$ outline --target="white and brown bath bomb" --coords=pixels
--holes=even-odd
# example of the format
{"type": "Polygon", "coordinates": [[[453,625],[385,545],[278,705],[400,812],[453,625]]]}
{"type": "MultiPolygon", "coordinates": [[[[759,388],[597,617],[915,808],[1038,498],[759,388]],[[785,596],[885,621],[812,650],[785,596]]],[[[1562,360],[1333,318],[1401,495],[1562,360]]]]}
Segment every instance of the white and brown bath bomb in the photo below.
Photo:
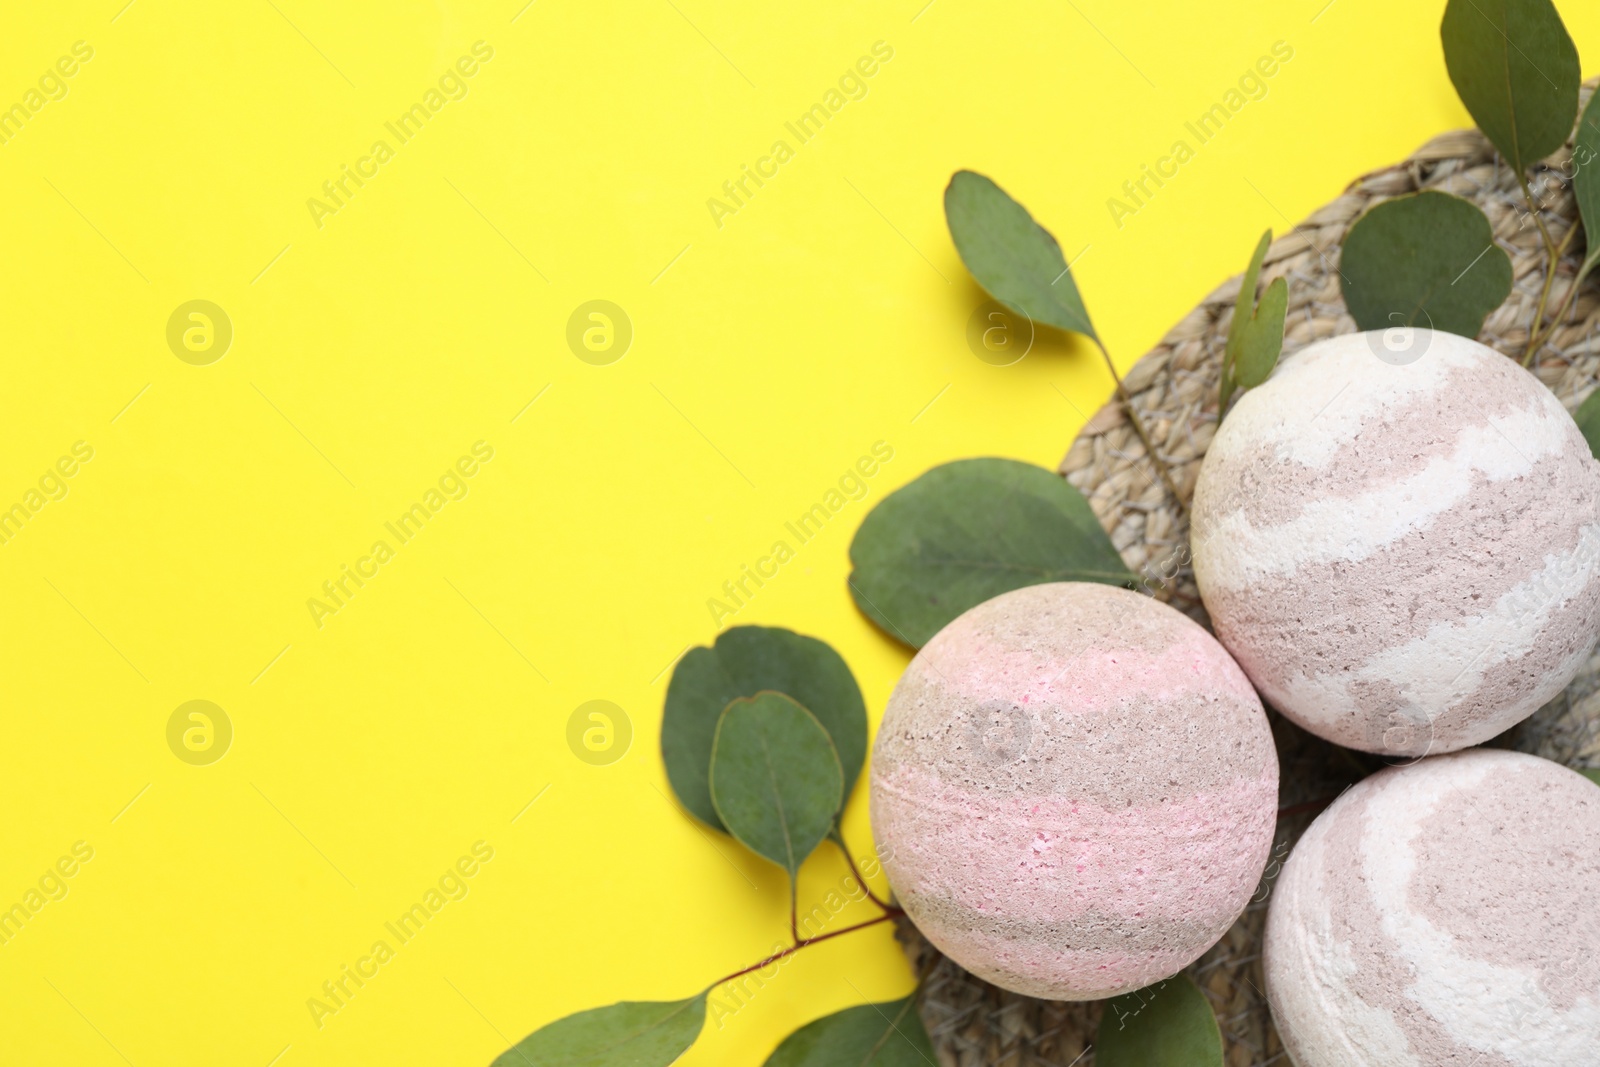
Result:
{"type": "Polygon", "coordinates": [[[1574,1067],[1600,1061],[1600,789],[1582,776],[1544,759],[1502,750],[1474,749],[1382,771],[1351,788],[1320,816],[1296,846],[1274,888],[1265,937],[1266,994],[1285,1046],[1297,1067],[1574,1067]]]}
{"type": "Polygon", "coordinates": [[[874,748],[870,812],[879,855],[899,901],[925,936],[945,954],[983,979],[1023,994],[1061,1000],[1100,999],[1150,984],[1177,972],[1218,941],[1256,890],[1271,845],[1276,817],[1277,759],[1264,711],[1249,682],[1220,645],[1197,623],[1146,596],[1100,584],[1058,583],[1021,588],[974,607],[944,628],[913,658],[890,699],[874,748]]]}
{"type": "Polygon", "coordinates": [[[1205,458],[1193,500],[1191,539],[1196,579],[1216,633],[1268,702],[1310,732],[1347,747],[1402,756],[1447,752],[1485,741],[1528,716],[1566,686],[1600,635],[1600,465],[1561,402],[1515,361],[1459,335],[1411,331],[1409,355],[1385,360],[1384,333],[1350,334],[1319,342],[1287,358],[1264,385],[1245,394],[1217,431],[1205,458]]]}

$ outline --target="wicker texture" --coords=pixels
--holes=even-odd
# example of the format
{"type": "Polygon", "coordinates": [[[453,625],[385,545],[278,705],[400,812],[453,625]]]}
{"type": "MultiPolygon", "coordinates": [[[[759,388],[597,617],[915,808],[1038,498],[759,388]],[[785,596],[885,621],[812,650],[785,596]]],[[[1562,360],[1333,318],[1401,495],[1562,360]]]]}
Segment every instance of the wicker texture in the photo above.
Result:
{"type": "MultiPolygon", "coordinates": [[[[1515,177],[1476,130],[1441,135],[1398,164],[1356,180],[1343,195],[1273,242],[1262,272],[1262,286],[1281,275],[1290,283],[1284,354],[1356,327],[1343,305],[1337,268],[1341,244],[1351,222],[1375,202],[1422,189],[1440,189],[1472,200],[1485,210],[1498,242],[1513,257],[1513,294],[1486,321],[1480,340],[1520,360],[1545,272],[1544,246],[1515,177]]],[[[1260,945],[1272,877],[1298,837],[1343,788],[1384,765],[1379,758],[1329,745],[1269,712],[1282,766],[1281,813],[1268,877],[1237,924],[1188,971],[1212,1001],[1224,1035],[1227,1067],[1288,1066],[1261,989],[1260,945]]],[[[1044,1002],[1006,992],[978,980],[935,952],[909,924],[901,924],[901,938],[919,973],[931,967],[921,1010],[945,1067],[1091,1067],[1101,1005],[1044,1002]]],[[[1144,575],[1147,592],[1205,622],[1187,554],[1187,515],[1164,492],[1119,404],[1111,402],[1084,426],[1059,468],[1085,495],[1133,572],[1144,575]]],[[[1185,499],[1191,492],[1215,429],[1220,362],[1240,283],[1236,276],[1214,291],[1129,371],[1124,382],[1185,499]]],[[[1575,766],[1600,765],[1600,656],[1594,656],[1566,692],[1530,719],[1494,742],[1575,766]]],[[[1574,306],[1535,357],[1533,371],[1572,410],[1594,389],[1600,369],[1600,287],[1587,280],[1574,306]]],[[[1557,241],[1579,221],[1570,188],[1570,145],[1545,162],[1531,184],[1543,220],[1557,241]]],[[[1570,245],[1553,284],[1548,306],[1556,309],[1572,283],[1585,248],[1581,232],[1570,245]]]]}

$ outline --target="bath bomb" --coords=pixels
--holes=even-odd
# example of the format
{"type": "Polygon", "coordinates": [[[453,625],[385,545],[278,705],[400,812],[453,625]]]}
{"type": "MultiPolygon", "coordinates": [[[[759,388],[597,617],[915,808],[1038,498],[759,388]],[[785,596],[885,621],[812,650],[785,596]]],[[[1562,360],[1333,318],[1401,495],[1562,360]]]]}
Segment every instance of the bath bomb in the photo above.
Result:
{"type": "Polygon", "coordinates": [[[1219,428],[1202,465],[1192,507],[1191,541],[1196,579],[1215,631],[1269,704],[1312,733],[1347,747],[1395,755],[1445,753],[1487,740],[1529,715],[1564,689],[1600,635],[1600,465],[1560,401],[1514,361],[1472,340],[1442,332],[1400,330],[1338,336],[1289,356],[1265,384],[1244,394],[1219,428]]]}
{"type": "Polygon", "coordinates": [[[1214,944],[1236,919],[1257,887],[1271,846],[1276,817],[1277,757],[1262,706],[1243,673],[1201,625],[1148,597],[1098,583],[1053,583],[1017,589],[972,608],[941,630],[913,659],[890,698],[875,745],[871,775],[871,817],[879,855],[901,905],[931,943],[973,974],[1021,994],[1060,1000],[1098,999],[1133,990],[1174,974],[1214,944]]]}
{"type": "Polygon", "coordinates": [[[1285,1046],[1297,1067],[1574,1067],[1600,1059],[1600,790],[1576,772],[1534,756],[1476,748],[1381,771],[1350,789],[1319,817],[1296,846],[1274,887],[1265,934],[1265,991],[1285,1046]]]}

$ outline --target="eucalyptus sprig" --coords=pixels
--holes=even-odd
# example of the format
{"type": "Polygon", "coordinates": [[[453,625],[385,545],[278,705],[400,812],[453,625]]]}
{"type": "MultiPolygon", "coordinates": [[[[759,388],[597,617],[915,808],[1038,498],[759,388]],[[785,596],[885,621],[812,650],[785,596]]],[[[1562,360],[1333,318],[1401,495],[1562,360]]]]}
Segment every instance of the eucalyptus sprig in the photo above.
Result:
{"type": "MultiPolygon", "coordinates": [[[[1542,344],[1564,318],[1574,303],[1581,284],[1600,260],[1600,240],[1587,235],[1600,234],[1600,91],[1592,94],[1578,122],[1572,156],[1572,184],[1574,196],[1588,243],[1585,256],[1571,284],[1543,334],[1531,343],[1542,344]]],[[[1574,227],[1568,230],[1568,238],[1575,231],[1574,227]]]]}
{"type": "MultiPolygon", "coordinates": [[[[667,693],[662,730],[662,754],[671,785],[685,811],[786,871],[789,888],[789,944],[677,1001],[619,1003],[574,1014],[539,1028],[493,1061],[496,1067],[668,1067],[698,1039],[717,988],[776,966],[811,946],[900,918],[904,911],[873,893],[839,831],[842,808],[863,766],[866,746],[866,709],[853,675],[840,655],[824,642],[780,628],[745,626],[724,631],[712,646],[691,649],[676,665],[667,693]],[[872,904],[879,914],[833,931],[802,930],[796,888],[800,867],[825,839],[835,841],[849,866],[848,897],[872,904]]],[[[769,1067],[835,1067],[839,1064],[887,1067],[933,1062],[933,1049],[914,1006],[916,996],[853,1008],[817,1020],[785,1040],[767,1061],[769,1067]]]]}
{"type": "Polygon", "coordinates": [[[1151,463],[1177,507],[1185,507],[1169,469],[1138,412],[1105,345],[1094,328],[1058,242],[1029,212],[991,179],[968,169],[955,172],[946,190],[944,200],[948,226],[958,252],[972,277],[1001,304],[1030,320],[1086,336],[1099,351],[1110,374],[1123,409],[1145,449],[1151,463]]]}
{"type": "MultiPolygon", "coordinates": [[[[1577,50],[1551,0],[1449,0],[1441,24],[1441,37],[1448,74],[1468,112],[1514,173],[1546,251],[1547,265],[1522,361],[1525,366],[1560,321],[1561,311],[1546,327],[1543,321],[1549,295],[1561,256],[1578,228],[1572,226],[1559,242],[1554,239],[1533,198],[1527,172],[1562,146],[1572,131],[1578,103],[1580,72],[1577,50]]],[[[1570,291],[1575,293],[1581,274],[1570,291]]]]}
{"type": "MultiPolygon", "coordinates": [[[[1516,178],[1528,214],[1539,233],[1547,261],[1521,361],[1525,367],[1568,314],[1583,283],[1600,258],[1600,178],[1595,165],[1600,149],[1600,104],[1592,97],[1573,135],[1581,78],[1577,50],[1550,0],[1449,0],[1439,30],[1449,76],[1468,112],[1516,178]],[[1553,314],[1545,318],[1561,258],[1579,231],[1575,224],[1556,240],[1535,199],[1529,174],[1570,137],[1574,136],[1570,182],[1590,248],[1553,314]]],[[[1339,267],[1343,296],[1355,322],[1363,331],[1422,326],[1475,338],[1488,314],[1505,302],[1513,281],[1509,257],[1495,242],[1490,221],[1475,204],[1441,191],[1426,190],[1377,203],[1355,220],[1345,238],[1339,267]]]]}

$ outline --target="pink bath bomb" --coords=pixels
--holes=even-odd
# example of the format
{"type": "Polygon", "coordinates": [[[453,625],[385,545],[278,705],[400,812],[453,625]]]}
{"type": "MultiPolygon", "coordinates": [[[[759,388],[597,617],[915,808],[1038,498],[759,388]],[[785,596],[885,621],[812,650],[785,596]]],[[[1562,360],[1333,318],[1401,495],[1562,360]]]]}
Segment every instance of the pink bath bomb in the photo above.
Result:
{"type": "Polygon", "coordinates": [[[1287,357],[1265,384],[1244,394],[1217,431],[1200,471],[1190,519],[1195,576],[1215,630],[1268,703],[1311,732],[1343,746],[1392,755],[1440,754],[1483,742],[1528,716],[1565,688],[1600,635],[1600,467],[1580,431],[1552,392],[1516,362],[1474,341],[1442,332],[1400,330],[1335,336],[1287,357]]]}
{"type": "Polygon", "coordinates": [[[1541,758],[1500,750],[1473,749],[1379,772],[1350,789],[1319,817],[1294,849],[1273,891],[1265,938],[1266,991],[1279,1032],[1297,1067],[1569,1067],[1600,1062],[1600,790],[1581,775],[1541,758]]]}
{"type": "Polygon", "coordinates": [[[1237,918],[1258,884],[1274,835],[1278,761],[1262,706],[1242,671],[1202,627],[1178,612],[1140,594],[1100,584],[1054,583],[1018,589],[974,607],[944,628],[914,657],[891,696],[875,745],[871,775],[871,817],[879,854],[897,898],[924,935],[947,956],[987,981],[1026,995],[1062,1000],[1101,999],[1151,984],[1177,972],[1214,944],[1237,918]]]}

